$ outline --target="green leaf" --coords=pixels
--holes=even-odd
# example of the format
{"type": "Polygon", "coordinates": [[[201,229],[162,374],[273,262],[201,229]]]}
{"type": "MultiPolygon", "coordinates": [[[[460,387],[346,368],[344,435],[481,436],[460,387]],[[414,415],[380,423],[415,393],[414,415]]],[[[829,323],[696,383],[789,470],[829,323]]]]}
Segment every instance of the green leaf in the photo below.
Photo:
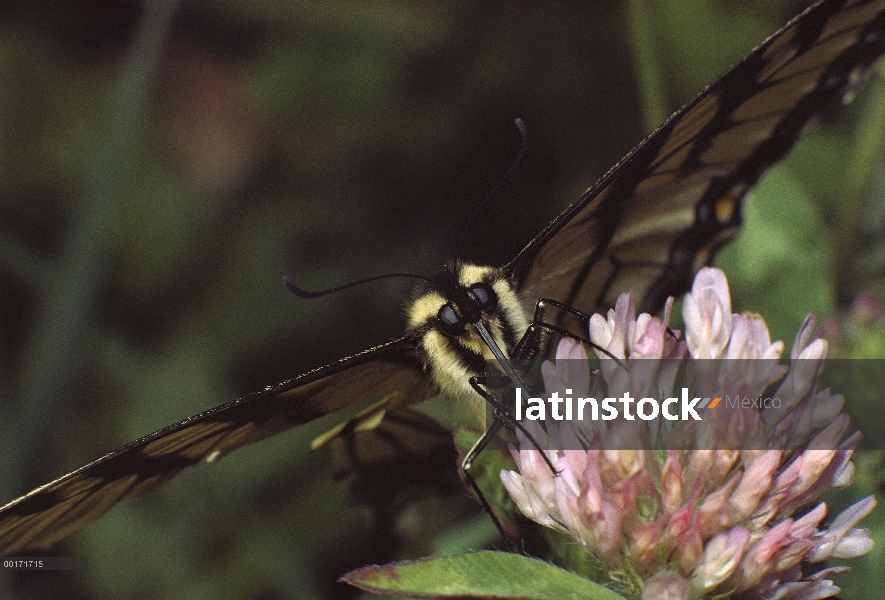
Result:
{"type": "Polygon", "coordinates": [[[585,578],[534,558],[502,552],[485,551],[460,555],[431,558],[412,562],[394,563],[388,565],[364,567],[346,574],[341,580],[366,591],[385,595],[427,598],[504,598],[540,600],[561,600],[571,598],[589,600],[623,600],[622,596],[585,578]]]}

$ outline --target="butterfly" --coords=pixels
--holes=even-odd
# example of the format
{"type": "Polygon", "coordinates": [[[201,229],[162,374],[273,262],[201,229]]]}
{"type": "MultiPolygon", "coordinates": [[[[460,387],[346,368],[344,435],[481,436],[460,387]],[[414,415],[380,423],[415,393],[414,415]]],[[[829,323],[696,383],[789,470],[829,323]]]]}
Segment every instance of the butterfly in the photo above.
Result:
{"type": "Polygon", "coordinates": [[[363,412],[320,439],[320,445],[338,440],[352,459],[398,452],[419,434],[438,441],[439,431],[429,419],[409,408],[414,403],[440,395],[461,398],[472,405],[479,421],[484,415],[483,400],[468,382],[481,373],[494,345],[507,357],[530,325],[532,312],[539,299],[551,299],[586,314],[607,310],[621,291],[634,290],[640,311],[655,312],[668,296],[683,293],[698,268],[711,262],[717,251],[734,236],[741,223],[741,200],[766,169],[785,155],[809,122],[858,83],[864,70],[885,51],[885,0],[821,1],[809,8],[723,74],[650,135],[541,232],[511,262],[499,268],[452,261],[419,283],[408,311],[405,336],[348,357],[275,386],[193,416],[133,442],[0,507],[0,555],[15,555],[50,546],[123,500],[145,494],[170,480],[179,472],[204,460],[215,461],[231,451],[356,404],[369,404],[363,412]]]}

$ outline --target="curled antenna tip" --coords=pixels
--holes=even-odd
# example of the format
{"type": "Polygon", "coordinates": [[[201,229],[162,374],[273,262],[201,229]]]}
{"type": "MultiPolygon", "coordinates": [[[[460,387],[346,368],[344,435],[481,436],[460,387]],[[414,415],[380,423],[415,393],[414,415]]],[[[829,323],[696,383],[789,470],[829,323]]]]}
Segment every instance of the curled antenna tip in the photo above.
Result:
{"type": "Polygon", "coordinates": [[[460,255],[469,228],[477,216],[488,204],[491,199],[497,192],[503,183],[508,180],[520,163],[526,152],[528,145],[528,131],[525,122],[520,118],[515,118],[514,122],[520,134],[521,140],[521,146],[517,155],[508,169],[474,211],[463,228],[458,239],[456,255],[460,255]]]}
{"type": "Polygon", "coordinates": [[[303,298],[311,298],[317,296],[318,294],[305,290],[296,285],[288,275],[283,275],[282,280],[285,286],[293,293],[297,296],[303,298]]]}
{"type": "Polygon", "coordinates": [[[522,119],[517,117],[514,122],[520,134],[522,142],[522,152],[524,153],[526,148],[528,144],[528,129],[526,123],[522,119]]]}

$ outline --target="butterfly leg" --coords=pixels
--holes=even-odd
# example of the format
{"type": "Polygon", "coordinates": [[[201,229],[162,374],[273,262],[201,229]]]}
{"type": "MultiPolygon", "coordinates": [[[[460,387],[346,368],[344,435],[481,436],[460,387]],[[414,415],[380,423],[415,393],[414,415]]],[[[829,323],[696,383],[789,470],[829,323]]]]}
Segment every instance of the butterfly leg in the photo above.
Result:
{"type": "Polygon", "coordinates": [[[603,354],[624,366],[622,361],[608,351],[589,339],[589,316],[565,304],[549,299],[541,299],[537,302],[532,323],[517,345],[513,353],[513,359],[552,358],[552,352],[548,357],[548,347],[554,337],[557,341],[563,337],[568,337],[594,349],[599,354],[603,354]]]}
{"type": "Polygon", "coordinates": [[[486,379],[475,377],[470,379],[470,384],[494,409],[494,418],[490,426],[465,454],[460,466],[465,481],[495,525],[502,536],[509,550],[516,553],[523,553],[520,545],[506,529],[488,502],[478,484],[469,472],[476,459],[500,431],[502,427],[514,431],[519,429],[536,449],[538,449],[554,476],[559,474],[546,453],[534,437],[518,422],[513,419],[511,409],[504,404],[493,394],[482,387],[486,379]]]}
{"type": "Polygon", "coordinates": [[[521,553],[521,547],[504,526],[485,497],[477,483],[470,473],[473,463],[478,456],[494,438],[505,424],[503,420],[498,417],[505,409],[494,395],[485,390],[482,386],[485,382],[485,378],[472,377],[469,384],[495,408],[495,417],[488,428],[465,454],[460,465],[465,480],[482,506],[493,522],[504,540],[507,547],[512,552],[521,553]]]}
{"type": "Polygon", "coordinates": [[[465,455],[461,463],[461,471],[465,481],[472,491],[486,513],[490,518],[501,535],[508,550],[514,553],[522,554],[522,548],[518,541],[514,538],[501,521],[485,497],[477,482],[470,473],[473,462],[479,454],[497,434],[503,425],[502,421],[494,420],[490,426],[465,455]]]}
{"type": "Polygon", "coordinates": [[[541,451],[544,459],[554,476],[560,473],[552,464],[544,449],[529,431],[518,421],[513,418],[511,408],[504,404],[493,394],[485,390],[482,386],[485,382],[485,378],[472,377],[468,383],[494,408],[492,425],[478,441],[466,456],[464,462],[469,466],[500,430],[502,426],[511,431],[519,430],[537,450],[541,451]]]}

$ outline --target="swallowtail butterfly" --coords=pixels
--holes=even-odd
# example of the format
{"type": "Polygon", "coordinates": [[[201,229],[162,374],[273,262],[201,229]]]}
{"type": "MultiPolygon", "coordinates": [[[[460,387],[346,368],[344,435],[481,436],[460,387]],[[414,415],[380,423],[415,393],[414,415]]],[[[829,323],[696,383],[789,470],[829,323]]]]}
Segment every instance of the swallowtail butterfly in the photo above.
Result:
{"type": "Polygon", "coordinates": [[[741,200],[769,166],[784,156],[810,121],[859,82],[863,73],[885,50],[885,0],[821,0],[735,64],[651,134],[540,233],[509,264],[497,268],[452,261],[419,285],[408,311],[408,325],[404,337],[348,357],[275,386],[199,414],[130,443],[3,506],[0,510],[0,555],[21,555],[53,544],[123,500],[148,493],[188,467],[358,403],[371,403],[367,410],[326,437],[347,440],[356,429],[407,431],[429,426],[425,417],[408,409],[413,403],[442,394],[465,399],[483,414],[482,400],[467,381],[481,372],[490,350],[477,333],[479,324],[507,356],[527,328],[537,300],[548,297],[588,314],[609,309],[621,291],[635,290],[640,310],[656,312],[667,296],[685,292],[698,268],[711,262],[717,250],[733,237],[741,222],[741,200]]]}

